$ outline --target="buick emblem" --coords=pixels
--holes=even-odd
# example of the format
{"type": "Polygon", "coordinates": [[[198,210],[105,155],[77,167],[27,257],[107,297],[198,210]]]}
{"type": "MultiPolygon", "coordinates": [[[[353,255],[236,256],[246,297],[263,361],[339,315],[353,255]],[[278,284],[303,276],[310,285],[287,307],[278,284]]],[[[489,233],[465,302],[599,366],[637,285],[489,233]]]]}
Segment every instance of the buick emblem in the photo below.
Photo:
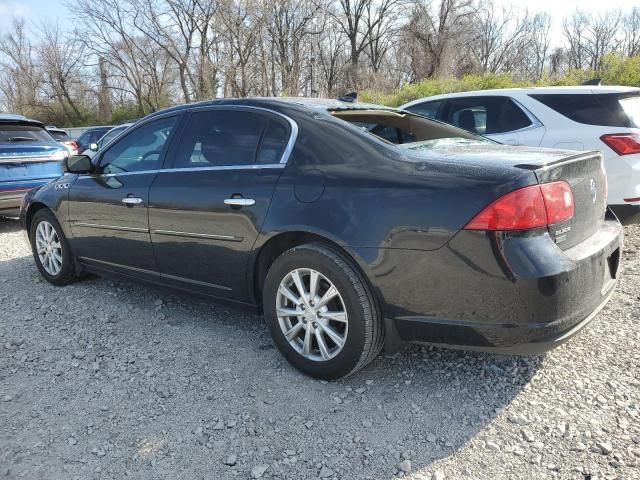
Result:
{"type": "Polygon", "coordinates": [[[597,198],[597,187],[596,183],[594,179],[591,179],[590,182],[590,190],[591,194],[592,202],[595,203],[597,198]]]}

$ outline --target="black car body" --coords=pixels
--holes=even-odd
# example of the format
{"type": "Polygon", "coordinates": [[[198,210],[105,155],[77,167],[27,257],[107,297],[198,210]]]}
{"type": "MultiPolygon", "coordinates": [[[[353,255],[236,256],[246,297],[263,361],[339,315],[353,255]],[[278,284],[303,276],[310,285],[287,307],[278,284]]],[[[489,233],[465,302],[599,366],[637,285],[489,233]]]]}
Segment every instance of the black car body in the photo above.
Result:
{"type": "MultiPolygon", "coordinates": [[[[601,156],[596,152],[583,153],[497,145],[442,123],[393,109],[341,102],[270,99],[217,100],[173,108],[146,117],[94,157],[86,173],[68,174],[29,195],[20,216],[33,244],[34,221],[42,210],[51,211],[73,258],[73,274],[85,271],[145,281],[263,309],[277,344],[290,361],[309,374],[329,378],[348,374],[370,361],[384,338],[389,350],[404,342],[422,342],[458,348],[517,353],[541,352],[560,344],[589,322],[610,296],[616,283],[622,238],[621,225],[606,209],[606,188],[601,156]],[[297,361],[294,350],[305,352],[307,338],[296,338],[291,350],[279,343],[276,324],[293,335],[328,312],[313,312],[311,295],[305,300],[304,290],[314,291],[316,281],[334,282],[344,308],[354,320],[341,335],[363,336],[361,347],[371,354],[342,360],[346,367],[333,365],[341,355],[324,362],[297,361]],[[285,273],[298,265],[310,272],[305,284],[272,282],[273,270],[285,273]],[[409,134],[415,142],[397,146],[371,134],[371,123],[398,131],[398,143],[409,134]],[[552,220],[552,201],[572,215],[552,220]],[[508,227],[496,228],[512,207],[516,223],[508,227]],[[527,194],[535,198],[533,207],[518,211],[527,194]],[[559,185],[563,192],[557,199],[546,191],[559,185]],[[257,141],[250,132],[251,124],[259,125],[257,141]],[[137,158],[113,166],[128,154],[137,158]],[[326,271],[318,258],[334,265],[326,271]],[[284,307],[272,306],[274,294],[284,307]],[[341,280],[340,268],[351,272],[341,280]],[[324,275],[313,280],[314,268],[324,275]],[[210,159],[223,159],[213,166],[210,159]]],[[[321,346],[311,338],[308,349],[321,346]]]]}
{"type": "Polygon", "coordinates": [[[84,131],[76,141],[78,149],[78,153],[81,154],[90,147],[91,144],[96,143],[108,132],[114,127],[112,126],[99,126],[97,127],[91,127],[84,131]]]}
{"type": "Polygon", "coordinates": [[[42,123],[18,115],[2,114],[0,118],[0,215],[7,216],[18,216],[23,195],[29,190],[42,185],[60,176],[63,172],[63,159],[68,156],[67,149],[53,139],[45,129],[42,123]]]}

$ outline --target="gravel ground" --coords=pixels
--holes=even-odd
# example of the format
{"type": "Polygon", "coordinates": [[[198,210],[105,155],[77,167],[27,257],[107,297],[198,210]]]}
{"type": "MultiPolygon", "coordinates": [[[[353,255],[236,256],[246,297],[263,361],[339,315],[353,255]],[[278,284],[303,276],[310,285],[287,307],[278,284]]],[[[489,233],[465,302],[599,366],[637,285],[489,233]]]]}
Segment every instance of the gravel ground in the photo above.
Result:
{"type": "Polygon", "coordinates": [[[640,333],[637,326],[640,315],[640,227],[627,227],[623,278],[612,301],[586,330],[559,349],[540,357],[519,358],[413,347],[393,359],[379,357],[371,366],[342,382],[326,383],[302,376],[281,359],[258,316],[150,288],[94,278],[60,289],[41,281],[16,223],[0,219],[0,477],[37,479],[154,478],[215,479],[239,478],[324,479],[386,479],[398,476],[414,479],[640,478],[640,333]]]}

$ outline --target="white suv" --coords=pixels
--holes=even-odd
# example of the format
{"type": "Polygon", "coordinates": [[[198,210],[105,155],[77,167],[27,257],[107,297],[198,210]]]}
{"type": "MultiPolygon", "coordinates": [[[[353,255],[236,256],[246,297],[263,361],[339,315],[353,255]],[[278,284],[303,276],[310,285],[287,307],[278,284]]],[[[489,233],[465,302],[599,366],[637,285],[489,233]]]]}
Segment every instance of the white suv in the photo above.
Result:
{"type": "Polygon", "coordinates": [[[405,104],[400,108],[464,128],[506,144],[548,147],[575,150],[598,150],[603,151],[609,186],[608,195],[609,206],[624,224],[640,222],[640,88],[592,86],[574,87],[549,87],[476,91],[441,95],[424,98],[405,104]]]}

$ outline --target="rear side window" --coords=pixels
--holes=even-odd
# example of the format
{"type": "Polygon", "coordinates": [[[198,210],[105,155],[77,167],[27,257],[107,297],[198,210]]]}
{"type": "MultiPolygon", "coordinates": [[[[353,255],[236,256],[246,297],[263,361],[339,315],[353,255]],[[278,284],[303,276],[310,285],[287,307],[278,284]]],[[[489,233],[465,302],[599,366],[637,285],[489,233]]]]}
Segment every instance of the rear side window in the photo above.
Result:
{"type": "MultiPolygon", "coordinates": [[[[255,163],[259,143],[269,119],[263,115],[253,112],[238,110],[221,110],[217,109],[195,112],[191,115],[186,126],[175,157],[174,168],[215,167],[224,166],[250,165],[255,163]]],[[[271,134],[270,144],[274,145],[282,135],[275,126],[271,134]]],[[[274,154],[265,153],[264,162],[273,163],[274,154]]]]}
{"type": "Polygon", "coordinates": [[[271,119],[268,124],[263,136],[256,161],[257,164],[265,165],[266,164],[275,164],[280,163],[281,159],[290,137],[290,126],[285,122],[278,119],[271,119]]]}
{"type": "Polygon", "coordinates": [[[522,109],[508,97],[500,96],[484,96],[480,97],[466,97],[450,99],[443,120],[446,122],[476,134],[485,135],[506,133],[522,129],[532,125],[532,121],[522,109]]]}
{"type": "Polygon", "coordinates": [[[44,143],[51,143],[54,141],[50,134],[43,128],[26,125],[14,125],[0,124],[0,144],[21,144],[44,143]]]}
{"type": "Polygon", "coordinates": [[[589,125],[617,127],[640,127],[640,96],[634,95],[623,95],[615,93],[601,94],[530,94],[531,97],[564,116],[576,122],[589,125]]]}
{"type": "Polygon", "coordinates": [[[70,137],[64,132],[49,131],[48,133],[57,141],[59,142],[68,141],[70,140],[70,137]]]}
{"type": "Polygon", "coordinates": [[[436,101],[430,101],[417,104],[406,108],[407,111],[428,117],[428,118],[437,119],[439,110],[444,101],[438,100],[436,101]]]}

